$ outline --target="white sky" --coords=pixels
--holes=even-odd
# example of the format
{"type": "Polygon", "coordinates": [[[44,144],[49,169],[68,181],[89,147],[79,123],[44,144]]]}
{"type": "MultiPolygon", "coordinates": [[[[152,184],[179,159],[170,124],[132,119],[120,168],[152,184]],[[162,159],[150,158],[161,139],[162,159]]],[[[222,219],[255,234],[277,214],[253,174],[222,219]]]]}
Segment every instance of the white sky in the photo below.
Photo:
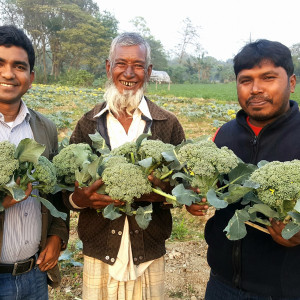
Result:
{"type": "Polygon", "coordinates": [[[146,21],[152,35],[157,39],[161,41],[167,51],[173,49],[180,39],[179,33],[181,25],[181,21],[188,17],[191,19],[193,25],[201,27],[200,31],[200,42],[203,48],[207,51],[207,55],[212,56],[220,60],[226,60],[233,57],[251,36],[253,41],[259,38],[264,38],[278,41],[289,47],[296,43],[300,43],[300,0],[294,0],[182,0],[95,0],[98,4],[100,11],[106,10],[112,13],[119,22],[119,32],[135,30],[129,21],[138,16],[142,16],[146,21]]]}

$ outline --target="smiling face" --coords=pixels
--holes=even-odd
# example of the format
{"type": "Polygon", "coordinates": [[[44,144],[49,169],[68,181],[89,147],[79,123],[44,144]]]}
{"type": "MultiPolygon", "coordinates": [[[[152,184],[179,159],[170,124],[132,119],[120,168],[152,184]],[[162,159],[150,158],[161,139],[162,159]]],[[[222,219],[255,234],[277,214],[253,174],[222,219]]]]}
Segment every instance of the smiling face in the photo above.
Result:
{"type": "Polygon", "coordinates": [[[237,93],[239,102],[242,108],[248,114],[250,123],[259,127],[263,127],[274,120],[279,116],[288,111],[290,94],[294,92],[296,83],[296,79],[295,75],[288,77],[288,76],[284,68],[275,66],[273,62],[266,60],[259,63],[261,64],[250,69],[244,69],[237,74],[237,93]]]}
{"type": "Polygon", "coordinates": [[[8,47],[0,46],[0,104],[14,104],[21,101],[21,98],[27,91],[30,88],[34,78],[34,73],[29,71],[30,69],[27,52],[23,48],[14,46],[8,47]]]}
{"type": "Polygon", "coordinates": [[[114,84],[121,94],[124,91],[133,91],[133,94],[142,87],[147,80],[150,76],[152,69],[152,65],[146,67],[146,50],[145,46],[141,45],[125,46],[121,46],[117,45],[115,49],[114,58],[113,62],[106,61],[106,69],[108,77],[112,80],[114,84]]]}

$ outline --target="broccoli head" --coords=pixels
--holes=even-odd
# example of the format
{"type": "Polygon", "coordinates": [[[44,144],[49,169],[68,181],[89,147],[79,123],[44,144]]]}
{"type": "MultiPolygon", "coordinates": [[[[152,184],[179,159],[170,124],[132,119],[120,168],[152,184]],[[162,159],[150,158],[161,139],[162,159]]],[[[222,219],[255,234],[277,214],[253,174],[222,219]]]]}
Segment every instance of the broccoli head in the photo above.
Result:
{"type": "Polygon", "coordinates": [[[93,153],[91,148],[88,144],[82,143],[76,144],[71,144],[62,149],[53,159],[53,163],[56,169],[57,175],[59,182],[67,184],[74,184],[75,180],[75,174],[76,170],[81,171],[87,163],[88,164],[94,160],[97,156],[93,153]]]}
{"type": "Polygon", "coordinates": [[[130,162],[134,163],[137,156],[137,147],[136,142],[127,142],[122,145],[118,147],[113,149],[110,153],[111,156],[122,156],[126,157],[127,161],[130,162]]]}
{"type": "Polygon", "coordinates": [[[178,151],[177,156],[179,161],[186,164],[187,170],[192,177],[191,184],[194,187],[198,187],[205,196],[207,192],[217,182],[218,176],[221,175],[228,174],[231,170],[237,166],[239,160],[237,156],[231,150],[226,147],[218,148],[215,143],[209,140],[203,140],[196,142],[192,143],[188,143],[182,146],[178,151]]]}
{"type": "Polygon", "coordinates": [[[37,188],[45,193],[50,193],[54,192],[56,183],[57,183],[56,173],[56,169],[52,162],[49,161],[46,157],[42,156],[40,156],[38,160],[38,164],[34,165],[35,169],[32,175],[39,183],[36,187],[37,188]]]}
{"type": "Polygon", "coordinates": [[[19,161],[13,157],[15,153],[16,148],[14,144],[13,144],[8,141],[3,141],[1,142],[0,143],[0,154],[1,152],[0,159],[0,185],[4,185],[9,182],[15,171],[18,169],[19,165],[19,161]]]}
{"type": "Polygon", "coordinates": [[[134,198],[140,198],[143,194],[147,194],[152,192],[151,184],[148,180],[141,167],[137,165],[132,164],[123,162],[123,163],[114,164],[110,164],[105,169],[102,174],[102,178],[105,184],[105,192],[113,199],[119,200],[131,203],[134,198]]]}
{"type": "Polygon", "coordinates": [[[287,214],[287,212],[292,211],[297,201],[300,197],[300,160],[293,160],[284,162],[274,161],[268,163],[254,171],[250,177],[250,180],[259,184],[259,188],[256,189],[257,196],[262,202],[278,212],[283,219],[287,214]]]}
{"type": "Polygon", "coordinates": [[[141,159],[146,159],[144,158],[152,157],[153,161],[153,163],[160,163],[164,160],[163,159],[162,153],[165,152],[171,151],[176,147],[170,144],[166,143],[165,143],[159,140],[145,140],[147,139],[143,140],[139,149],[138,148],[138,153],[141,159]]]}

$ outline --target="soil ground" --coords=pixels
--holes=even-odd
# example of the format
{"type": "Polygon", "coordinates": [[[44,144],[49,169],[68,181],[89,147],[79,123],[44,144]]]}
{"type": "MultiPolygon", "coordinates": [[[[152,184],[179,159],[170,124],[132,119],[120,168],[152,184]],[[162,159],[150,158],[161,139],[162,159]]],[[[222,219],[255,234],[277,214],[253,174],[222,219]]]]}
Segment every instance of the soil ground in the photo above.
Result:
{"type": "MultiPolygon", "coordinates": [[[[213,213],[211,207],[205,217],[195,217],[186,212],[185,209],[174,209],[172,212],[174,223],[172,236],[166,243],[166,248],[167,252],[165,256],[166,268],[165,291],[165,300],[189,299],[192,300],[203,300],[210,270],[206,260],[207,245],[203,237],[203,232],[206,221],[213,213]]],[[[54,300],[80,300],[82,293],[82,267],[75,267],[70,262],[72,259],[77,262],[82,262],[82,255],[81,250],[78,250],[78,239],[76,227],[78,215],[72,212],[71,219],[71,224],[69,249],[72,254],[72,258],[68,261],[62,261],[60,264],[62,276],[62,281],[60,287],[55,289],[49,289],[49,299],[54,300]]]]}

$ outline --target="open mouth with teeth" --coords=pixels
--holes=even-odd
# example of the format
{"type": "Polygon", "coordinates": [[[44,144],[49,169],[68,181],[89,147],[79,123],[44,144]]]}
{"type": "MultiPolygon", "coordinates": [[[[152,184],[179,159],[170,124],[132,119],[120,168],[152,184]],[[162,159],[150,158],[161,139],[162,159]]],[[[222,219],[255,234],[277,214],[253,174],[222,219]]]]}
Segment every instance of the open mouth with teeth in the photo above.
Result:
{"type": "Polygon", "coordinates": [[[0,83],[0,85],[6,87],[11,87],[15,85],[12,84],[0,83]]]}
{"type": "Polygon", "coordinates": [[[137,84],[136,83],[136,82],[122,81],[120,81],[121,84],[125,86],[131,87],[137,84]]]}

